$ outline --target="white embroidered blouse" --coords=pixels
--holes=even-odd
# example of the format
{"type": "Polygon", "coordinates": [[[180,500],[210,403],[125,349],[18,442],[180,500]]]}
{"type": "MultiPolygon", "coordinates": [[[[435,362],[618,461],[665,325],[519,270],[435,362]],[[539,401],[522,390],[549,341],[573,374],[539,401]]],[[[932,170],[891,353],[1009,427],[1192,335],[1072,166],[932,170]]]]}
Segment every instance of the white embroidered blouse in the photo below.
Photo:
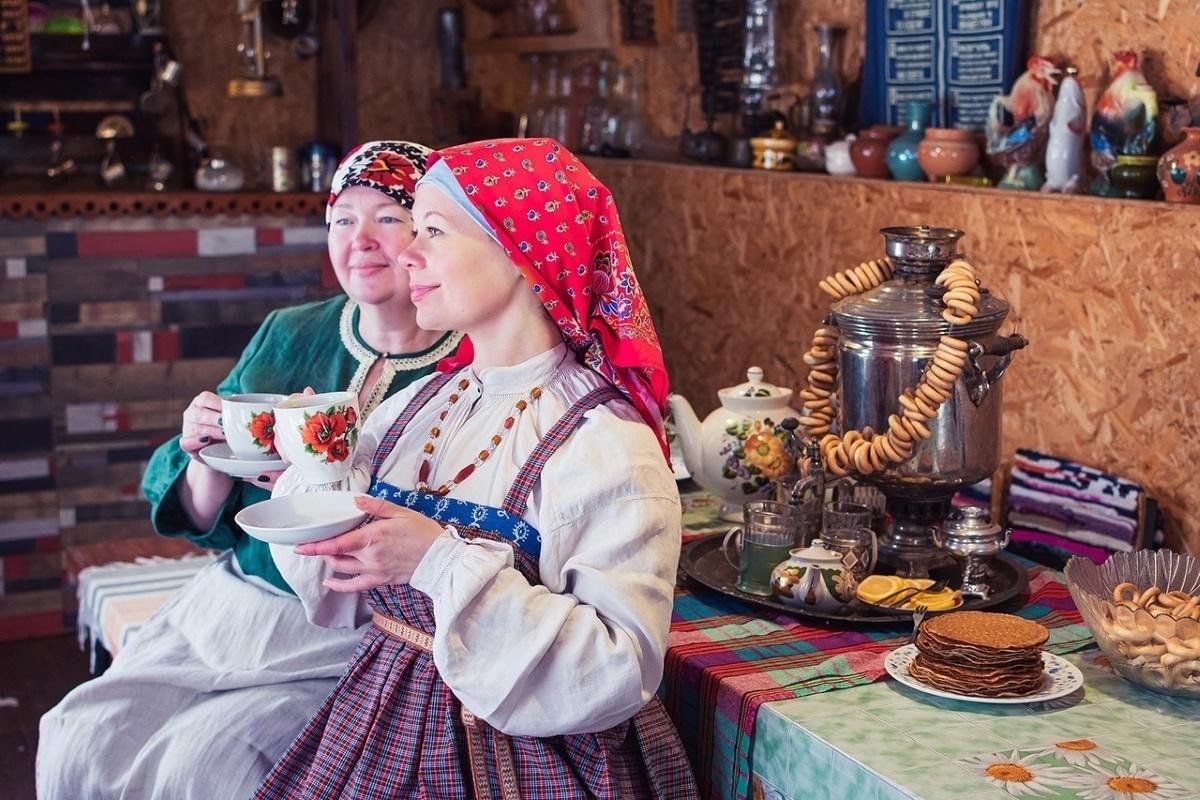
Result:
{"type": "MultiPolygon", "coordinates": [[[[681,509],[673,477],[655,437],[630,404],[618,402],[594,409],[546,464],[540,481],[530,494],[524,519],[541,533],[540,586],[532,586],[514,566],[510,545],[485,540],[465,541],[451,528],[432,544],[409,583],[432,599],[436,624],[432,654],[441,676],[461,702],[494,727],[513,735],[546,736],[600,731],[632,717],[656,692],[662,676],[681,538],[681,509]]],[[[448,496],[497,508],[537,443],[574,402],[605,383],[603,378],[580,364],[564,344],[520,364],[474,372],[468,367],[445,385],[413,419],[377,476],[400,489],[414,489],[428,434],[452,391],[462,394],[440,426],[428,483],[435,487],[450,479],[488,446],[517,401],[539,386],[543,393],[520,416],[488,459],[448,496]],[[465,392],[457,388],[460,376],[471,380],[465,392]]],[[[331,572],[320,559],[295,555],[290,547],[271,545],[272,556],[314,623],[328,627],[354,626],[369,618],[362,596],[328,591],[320,584],[331,572]]],[[[371,482],[370,463],[378,442],[423,384],[423,379],[384,402],[363,427],[351,477],[341,487],[365,492],[371,482]]],[[[313,490],[290,468],[279,481],[274,495],[313,490]]]]}

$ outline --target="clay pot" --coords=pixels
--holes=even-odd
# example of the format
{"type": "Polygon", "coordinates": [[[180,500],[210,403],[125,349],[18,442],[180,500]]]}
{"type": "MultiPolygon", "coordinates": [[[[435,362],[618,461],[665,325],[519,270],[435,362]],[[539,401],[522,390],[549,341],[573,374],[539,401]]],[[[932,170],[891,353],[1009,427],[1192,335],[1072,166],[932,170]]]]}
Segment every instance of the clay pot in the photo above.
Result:
{"type": "Polygon", "coordinates": [[[1154,156],[1134,155],[1119,155],[1116,164],[1109,172],[1110,182],[1117,191],[1117,196],[1134,199],[1155,199],[1158,193],[1158,181],[1156,175],[1157,160],[1154,156]]]}
{"type": "Polygon", "coordinates": [[[1157,167],[1157,177],[1168,202],[1195,204],[1200,204],[1200,127],[1189,127],[1184,129],[1185,136],[1184,140],[1165,153],[1159,161],[1157,167]]]}
{"type": "Polygon", "coordinates": [[[858,175],[862,177],[887,179],[890,175],[886,161],[888,144],[899,134],[899,129],[891,126],[876,125],[860,132],[858,137],[850,146],[850,158],[858,175]]]}
{"type": "Polygon", "coordinates": [[[968,174],[979,162],[980,151],[971,132],[957,129],[939,128],[928,128],[917,150],[918,163],[931,182],[938,182],[945,176],[959,176],[968,174]]]}

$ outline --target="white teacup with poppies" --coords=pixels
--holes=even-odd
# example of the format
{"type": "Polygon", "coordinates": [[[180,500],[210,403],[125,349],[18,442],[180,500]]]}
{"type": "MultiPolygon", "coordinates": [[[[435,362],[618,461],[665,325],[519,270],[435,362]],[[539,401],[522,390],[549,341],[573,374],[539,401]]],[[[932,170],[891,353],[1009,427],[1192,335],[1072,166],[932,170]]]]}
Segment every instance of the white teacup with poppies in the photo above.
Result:
{"type": "Polygon", "coordinates": [[[314,484],[334,483],[347,477],[352,469],[354,451],[358,442],[360,425],[358,401],[355,394],[343,391],[311,395],[296,395],[275,405],[275,443],[280,452],[298,470],[306,482],[314,484]]]}
{"type": "Polygon", "coordinates": [[[238,459],[246,461],[265,461],[277,459],[277,454],[274,439],[275,418],[272,407],[287,397],[281,394],[236,394],[221,398],[221,425],[228,447],[238,459]]]}

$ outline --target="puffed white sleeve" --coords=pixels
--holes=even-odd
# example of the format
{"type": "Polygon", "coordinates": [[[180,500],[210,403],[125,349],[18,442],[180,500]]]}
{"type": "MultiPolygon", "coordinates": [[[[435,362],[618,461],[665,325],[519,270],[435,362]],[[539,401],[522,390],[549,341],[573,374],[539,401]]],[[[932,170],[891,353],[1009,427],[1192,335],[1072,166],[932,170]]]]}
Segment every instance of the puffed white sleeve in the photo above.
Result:
{"type": "Polygon", "coordinates": [[[656,692],[662,676],[681,538],[681,510],[673,477],[652,434],[641,421],[621,420],[600,408],[547,463],[540,487],[542,540],[539,567],[542,585],[532,585],[514,566],[510,546],[486,540],[468,542],[451,532],[438,538],[417,567],[410,584],[432,598],[436,625],[432,655],[443,679],[464,705],[497,729],[512,735],[547,736],[600,731],[631,718],[656,692]]]}
{"type": "MultiPolygon", "coordinates": [[[[301,601],[310,621],[323,627],[357,627],[370,618],[370,612],[360,593],[335,592],[323,587],[323,581],[336,573],[319,557],[297,555],[291,545],[270,544],[271,555],[282,576],[301,601]]],[[[372,483],[371,462],[378,445],[423,381],[408,387],[380,404],[374,413],[364,422],[354,455],[352,471],[346,479],[335,484],[308,484],[295,468],[290,466],[277,481],[271,497],[310,492],[341,490],[366,492],[372,483]]]]}

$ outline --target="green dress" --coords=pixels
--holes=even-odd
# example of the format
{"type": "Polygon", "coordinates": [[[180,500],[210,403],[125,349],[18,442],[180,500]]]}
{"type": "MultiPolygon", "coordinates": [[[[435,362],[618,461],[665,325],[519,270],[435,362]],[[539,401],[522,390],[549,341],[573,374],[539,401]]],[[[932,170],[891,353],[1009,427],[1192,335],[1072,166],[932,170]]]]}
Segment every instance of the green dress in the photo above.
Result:
{"type": "MultiPolygon", "coordinates": [[[[331,299],[271,312],[247,346],[231,372],[216,389],[221,396],[240,393],[295,393],[310,385],[317,392],[345,390],[358,393],[372,364],[382,355],[369,347],[358,333],[358,306],[341,294],[331,299]]],[[[287,592],[292,591],[274,565],[267,544],[245,534],[233,520],[240,509],[269,498],[270,491],[236,479],[211,529],[201,530],[194,526],[180,503],[179,486],[190,460],[175,437],[158,447],[150,459],[142,481],[142,492],[151,505],[151,519],[157,533],[170,537],[183,537],[200,547],[219,550],[233,548],[241,570],[287,592]]],[[[415,354],[388,355],[384,371],[361,412],[366,418],[382,400],[435,370],[437,362],[455,351],[462,334],[448,333],[431,347],[415,354]]]]}

